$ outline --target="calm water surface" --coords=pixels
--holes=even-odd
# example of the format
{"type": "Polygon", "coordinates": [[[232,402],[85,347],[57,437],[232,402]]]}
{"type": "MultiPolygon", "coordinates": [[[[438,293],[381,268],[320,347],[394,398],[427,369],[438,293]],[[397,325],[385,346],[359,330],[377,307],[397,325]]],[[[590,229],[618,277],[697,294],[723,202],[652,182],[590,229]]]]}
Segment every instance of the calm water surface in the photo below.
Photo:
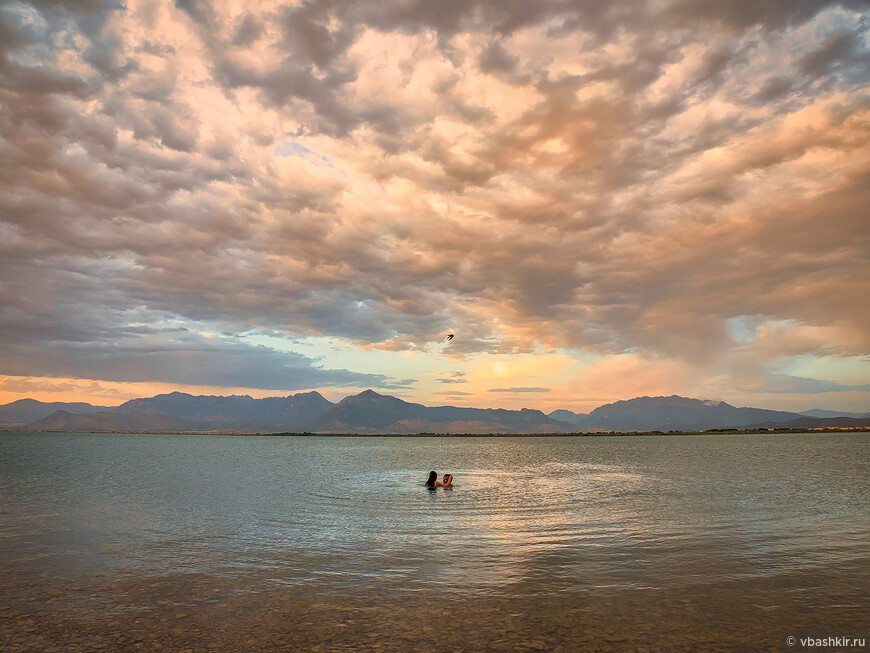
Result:
{"type": "Polygon", "coordinates": [[[816,569],[836,569],[866,584],[870,535],[870,434],[735,435],[559,438],[391,438],[69,434],[32,434],[0,433],[0,569],[37,571],[62,578],[143,576],[187,572],[232,576],[259,570],[273,583],[320,588],[324,592],[372,589],[412,592],[434,588],[447,593],[484,596],[549,595],[586,589],[673,588],[719,580],[765,577],[816,569]],[[421,486],[430,468],[455,474],[455,490],[430,492],[421,486]]]}
{"type": "Polygon", "coordinates": [[[550,593],[581,588],[667,587],[719,578],[772,575],[834,563],[861,566],[869,559],[870,434],[743,435],[564,438],[417,438],[285,437],[3,433],[0,438],[0,562],[7,568],[44,569],[61,576],[138,575],[196,571],[230,575],[254,568],[267,571],[274,582],[344,590],[349,587],[482,593],[550,593]],[[455,489],[431,492],[421,486],[430,468],[455,474],[455,489]]]}

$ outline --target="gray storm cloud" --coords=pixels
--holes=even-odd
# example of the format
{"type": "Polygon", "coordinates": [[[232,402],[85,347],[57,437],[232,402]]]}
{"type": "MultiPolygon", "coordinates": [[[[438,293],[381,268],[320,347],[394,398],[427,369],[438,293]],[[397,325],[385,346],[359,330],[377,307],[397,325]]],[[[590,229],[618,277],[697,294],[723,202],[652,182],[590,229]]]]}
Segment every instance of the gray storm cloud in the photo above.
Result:
{"type": "Polygon", "coordinates": [[[741,316],[843,330],[844,335],[807,343],[804,353],[866,354],[870,349],[868,308],[870,172],[870,60],[866,4],[859,2],[742,3],[676,2],[316,2],[239,12],[219,2],[12,2],[0,7],[0,316],[3,374],[205,383],[268,388],[395,384],[389,377],[323,369],[315,360],[226,339],[210,342],[162,328],[166,320],[215,324],[226,333],[267,330],[291,337],[326,335],[390,350],[426,348],[448,329],[462,333],[450,354],[533,351],[535,344],[608,353],[634,351],[709,363],[733,347],[727,321],[741,316]]]}

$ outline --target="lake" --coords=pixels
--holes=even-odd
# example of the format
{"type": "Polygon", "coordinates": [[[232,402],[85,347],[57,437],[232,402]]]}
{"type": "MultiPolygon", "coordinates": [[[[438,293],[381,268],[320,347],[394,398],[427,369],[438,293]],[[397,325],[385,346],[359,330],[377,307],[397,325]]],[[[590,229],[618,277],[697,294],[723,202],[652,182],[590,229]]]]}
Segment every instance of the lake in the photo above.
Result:
{"type": "Polygon", "coordinates": [[[655,647],[718,650],[749,645],[777,648],[782,629],[794,627],[868,627],[870,578],[870,433],[605,437],[383,437],[4,433],[0,434],[0,566],[4,579],[4,634],[25,649],[28,641],[62,646],[150,648],[183,638],[191,647],[266,649],[277,646],[315,650],[406,650],[411,643],[451,642],[452,650],[564,650],[655,647]],[[430,469],[454,473],[454,489],[430,491],[422,486],[430,469]],[[251,639],[250,619],[266,630],[251,639]]]}

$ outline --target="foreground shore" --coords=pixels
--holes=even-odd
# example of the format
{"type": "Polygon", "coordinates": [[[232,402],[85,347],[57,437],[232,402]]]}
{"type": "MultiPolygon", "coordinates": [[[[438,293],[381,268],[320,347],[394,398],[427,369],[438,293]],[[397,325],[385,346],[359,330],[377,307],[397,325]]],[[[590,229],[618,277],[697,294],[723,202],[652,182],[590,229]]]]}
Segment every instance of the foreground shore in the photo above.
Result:
{"type": "Polygon", "coordinates": [[[0,595],[0,637],[4,651],[306,651],[317,652],[340,651],[403,652],[428,649],[449,652],[504,651],[747,651],[778,651],[785,628],[868,628],[870,621],[866,591],[867,573],[850,583],[830,581],[844,575],[819,568],[786,576],[734,579],[713,584],[696,583],[673,589],[596,589],[554,595],[536,594],[531,587],[514,587],[512,595],[445,595],[405,592],[318,592],[316,588],[274,584],[264,572],[242,573],[234,578],[187,574],[117,580],[61,582],[30,572],[5,573],[0,595]],[[807,608],[806,596],[813,596],[814,609],[807,608]]]}

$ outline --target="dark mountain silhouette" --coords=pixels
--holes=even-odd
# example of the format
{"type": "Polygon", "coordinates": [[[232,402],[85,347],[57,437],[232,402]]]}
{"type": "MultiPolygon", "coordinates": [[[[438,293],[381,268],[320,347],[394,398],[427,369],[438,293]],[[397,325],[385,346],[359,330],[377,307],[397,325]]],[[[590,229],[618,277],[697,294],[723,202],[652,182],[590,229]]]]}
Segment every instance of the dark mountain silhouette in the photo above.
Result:
{"type": "Polygon", "coordinates": [[[118,407],[117,411],[124,414],[133,413],[156,414],[185,419],[213,428],[235,429],[291,431],[317,418],[335,405],[316,392],[301,393],[284,397],[275,397],[255,399],[247,395],[219,396],[194,396],[186,393],[175,392],[148,398],[130,400],[118,407]]]}
{"type": "Polygon", "coordinates": [[[54,402],[46,403],[31,399],[22,399],[0,406],[0,424],[7,425],[20,425],[29,423],[47,416],[59,410],[63,410],[72,414],[94,413],[113,410],[113,408],[97,406],[88,403],[74,402],[54,402]]]}
{"type": "Polygon", "coordinates": [[[862,418],[870,417],[870,412],[861,413],[857,413],[841,411],[836,411],[820,409],[811,409],[813,410],[801,411],[799,415],[817,418],[832,418],[839,417],[862,418]]]}
{"type": "Polygon", "coordinates": [[[738,408],[723,402],[692,399],[674,395],[669,397],[643,397],[608,404],[593,410],[582,424],[584,430],[604,429],[617,431],[678,430],[701,430],[713,428],[741,428],[764,422],[776,423],[799,418],[800,414],[754,408],[738,408]]]}
{"type": "Polygon", "coordinates": [[[56,431],[181,431],[199,430],[203,426],[186,419],[169,417],[162,415],[154,414],[105,412],[85,414],[73,414],[64,410],[59,410],[48,416],[27,425],[27,430],[56,431]]]}
{"type": "Polygon", "coordinates": [[[196,396],[178,392],[131,400],[116,408],[96,407],[89,404],[48,404],[31,400],[21,400],[0,407],[0,414],[12,425],[31,430],[181,431],[194,430],[256,432],[421,433],[525,433],[591,431],[705,430],[715,428],[810,428],[862,426],[869,418],[839,417],[812,417],[801,414],[753,408],[738,408],[723,402],[678,397],[642,397],[600,406],[587,415],[566,410],[553,411],[549,416],[537,410],[480,409],[448,406],[429,407],[368,390],[333,404],[316,392],[258,399],[247,396],[196,396]],[[34,413],[38,418],[26,421],[34,413]]]}
{"type": "Polygon", "coordinates": [[[552,419],[577,426],[585,424],[589,414],[583,413],[577,413],[567,410],[560,409],[551,412],[547,415],[552,419]]]}
{"type": "Polygon", "coordinates": [[[866,427],[870,426],[870,417],[864,417],[860,418],[848,417],[818,418],[812,417],[798,417],[800,418],[778,422],[764,422],[752,426],[759,428],[779,428],[802,429],[829,428],[847,428],[866,427]]]}
{"type": "Polygon", "coordinates": [[[313,432],[384,433],[432,432],[437,433],[479,433],[566,432],[572,430],[569,425],[549,418],[540,411],[527,409],[518,410],[462,408],[449,406],[429,407],[404,401],[395,397],[383,395],[368,390],[357,395],[346,397],[332,409],[310,424],[306,430],[313,432]]]}

